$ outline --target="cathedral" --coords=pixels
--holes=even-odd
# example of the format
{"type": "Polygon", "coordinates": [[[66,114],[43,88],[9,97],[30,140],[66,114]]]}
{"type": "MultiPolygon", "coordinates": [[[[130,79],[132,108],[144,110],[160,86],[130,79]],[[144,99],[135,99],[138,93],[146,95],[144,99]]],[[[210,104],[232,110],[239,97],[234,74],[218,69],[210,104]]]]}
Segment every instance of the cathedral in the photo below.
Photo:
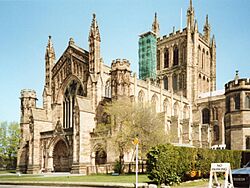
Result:
{"type": "MultiPolygon", "coordinates": [[[[121,97],[127,97],[136,102],[151,102],[155,108],[156,112],[165,114],[164,119],[166,130],[175,135],[170,142],[179,146],[210,148],[225,148],[235,150],[245,150],[250,149],[250,79],[240,79],[237,71],[234,79],[225,84],[225,91],[216,91],[216,44],[215,37],[211,35],[211,28],[207,15],[204,23],[203,32],[199,32],[192,0],[191,0],[186,14],[187,24],[185,28],[171,32],[169,35],[159,36],[160,28],[156,13],[153,21],[152,30],[139,35],[139,77],[131,71],[129,59],[117,59],[112,61],[111,67],[104,64],[102,59],[100,46],[101,40],[100,32],[95,13],[93,16],[88,38],[89,46],[88,50],[83,49],[75,44],[74,39],[70,38],[68,45],[62,55],[56,60],[55,52],[53,46],[52,39],[49,35],[45,56],[45,82],[43,92],[43,107],[36,107],[37,96],[35,91],[25,89],[21,91],[21,117],[20,121],[21,133],[21,139],[18,152],[17,171],[24,173],[59,172],[66,172],[86,174],[90,173],[103,172],[101,167],[110,164],[116,159],[107,143],[100,142],[93,136],[96,125],[108,115],[99,110],[104,103],[121,97]]],[[[124,156],[125,161],[129,161],[129,154],[124,156]]]]}

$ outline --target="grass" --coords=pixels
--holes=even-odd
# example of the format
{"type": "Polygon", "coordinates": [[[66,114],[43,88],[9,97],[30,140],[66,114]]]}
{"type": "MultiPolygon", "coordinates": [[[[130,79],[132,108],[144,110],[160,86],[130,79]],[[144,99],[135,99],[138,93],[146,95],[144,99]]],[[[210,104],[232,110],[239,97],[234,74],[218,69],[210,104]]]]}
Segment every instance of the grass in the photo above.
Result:
{"type": "Polygon", "coordinates": [[[0,170],[0,174],[5,174],[12,173],[16,173],[16,171],[14,170],[0,170]]]}
{"type": "MultiPolygon", "coordinates": [[[[19,176],[7,175],[1,175],[0,177],[0,181],[37,181],[42,182],[46,181],[51,182],[77,182],[111,182],[130,183],[135,183],[135,175],[121,175],[117,176],[107,175],[100,175],[78,176],[57,176],[59,177],[54,176],[50,177],[46,177],[42,175],[23,175],[19,176]]],[[[147,178],[147,175],[139,175],[138,180],[141,183],[147,182],[151,181],[147,178]]]]}
{"type": "Polygon", "coordinates": [[[200,179],[202,180],[194,181],[184,182],[179,185],[173,186],[176,187],[190,187],[203,186],[207,187],[208,185],[208,179],[200,179]]]}

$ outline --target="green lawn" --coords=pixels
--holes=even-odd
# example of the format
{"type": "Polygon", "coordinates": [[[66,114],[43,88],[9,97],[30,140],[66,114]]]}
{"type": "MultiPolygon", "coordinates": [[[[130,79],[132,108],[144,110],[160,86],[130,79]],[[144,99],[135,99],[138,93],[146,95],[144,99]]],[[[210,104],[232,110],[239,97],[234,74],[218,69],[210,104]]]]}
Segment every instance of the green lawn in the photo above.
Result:
{"type": "MultiPolygon", "coordinates": [[[[121,175],[117,176],[107,175],[102,175],[76,176],[62,176],[54,177],[56,176],[50,177],[45,177],[42,175],[23,175],[19,176],[7,175],[6,176],[2,175],[1,177],[0,175],[0,181],[46,181],[57,182],[55,181],[62,182],[107,182],[111,182],[130,183],[134,183],[135,181],[135,175],[121,175]]],[[[139,180],[137,180],[141,183],[147,182],[151,181],[147,178],[147,175],[139,175],[139,180]]]]}

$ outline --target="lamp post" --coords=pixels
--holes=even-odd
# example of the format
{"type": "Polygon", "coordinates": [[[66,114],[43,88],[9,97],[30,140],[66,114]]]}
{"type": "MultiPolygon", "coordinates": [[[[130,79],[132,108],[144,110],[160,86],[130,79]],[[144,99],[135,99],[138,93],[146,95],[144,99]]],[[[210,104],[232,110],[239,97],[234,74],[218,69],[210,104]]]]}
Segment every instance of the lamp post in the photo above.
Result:
{"type": "Polygon", "coordinates": [[[133,142],[133,143],[136,147],[136,188],[138,188],[138,149],[139,139],[137,138],[135,138],[133,142]]]}

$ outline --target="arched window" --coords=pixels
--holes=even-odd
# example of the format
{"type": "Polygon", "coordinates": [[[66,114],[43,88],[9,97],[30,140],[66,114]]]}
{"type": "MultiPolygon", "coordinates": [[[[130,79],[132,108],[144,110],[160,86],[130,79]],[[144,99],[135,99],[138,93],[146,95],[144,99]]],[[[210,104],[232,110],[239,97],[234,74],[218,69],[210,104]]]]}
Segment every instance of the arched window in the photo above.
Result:
{"type": "Polygon", "coordinates": [[[250,148],[250,136],[246,136],[246,149],[249,150],[250,148]]]}
{"type": "Polygon", "coordinates": [[[164,76],[163,81],[165,91],[166,90],[168,90],[168,77],[166,76],[164,76]]]}
{"type": "Polygon", "coordinates": [[[189,118],[189,114],[188,107],[185,105],[183,109],[183,119],[188,119],[189,118]]]}
{"type": "Polygon", "coordinates": [[[163,103],[163,107],[164,107],[163,111],[167,113],[168,113],[168,105],[169,103],[167,98],[166,98],[163,103]]]}
{"type": "Polygon", "coordinates": [[[183,87],[183,75],[181,73],[179,76],[179,89],[181,90],[183,87]]]}
{"type": "Polygon", "coordinates": [[[205,67],[205,50],[203,48],[202,55],[202,69],[206,68],[205,67]]]}
{"type": "Polygon", "coordinates": [[[105,97],[107,98],[111,98],[111,83],[109,79],[106,83],[105,88],[105,97]]]}
{"type": "Polygon", "coordinates": [[[105,112],[104,112],[102,116],[102,122],[105,124],[110,124],[111,122],[110,115],[105,112]]]}
{"type": "Polygon", "coordinates": [[[234,98],[235,106],[235,110],[239,110],[240,108],[240,94],[238,93],[239,94],[235,94],[234,98]]]}
{"type": "Polygon", "coordinates": [[[156,94],[155,93],[152,97],[151,102],[152,106],[155,111],[157,111],[157,106],[158,98],[156,94]]]}
{"type": "Polygon", "coordinates": [[[160,50],[157,50],[157,70],[160,70],[160,50]]]}
{"type": "Polygon", "coordinates": [[[172,80],[173,90],[176,91],[177,91],[178,86],[177,82],[178,78],[176,74],[173,74],[172,80]]]}
{"type": "Polygon", "coordinates": [[[209,124],[210,122],[210,113],[209,109],[206,108],[202,110],[202,124],[209,124]]]}
{"type": "Polygon", "coordinates": [[[201,66],[200,62],[201,64],[201,48],[199,44],[198,49],[198,59],[197,57],[198,63],[199,68],[201,66]]]}
{"type": "Polygon", "coordinates": [[[96,165],[105,164],[107,163],[107,154],[106,152],[101,145],[98,145],[95,150],[95,163],[96,165]]]}
{"type": "Polygon", "coordinates": [[[179,51],[177,47],[175,47],[173,53],[173,66],[175,66],[179,64],[179,51]]]}
{"type": "Polygon", "coordinates": [[[178,117],[179,113],[178,103],[176,102],[174,105],[174,116],[177,117],[178,117]]]}
{"type": "Polygon", "coordinates": [[[250,95],[246,95],[245,100],[245,108],[250,108],[250,95]]]}
{"type": "Polygon", "coordinates": [[[215,141],[219,141],[220,134],[219,129],[219,128],[218,124],[215,124],[214,127],[214,139],[215,141]]]}
{"type": "Polygon", "coordinates": [[[144,95],[145,95],[143,91],[141,90],[138,95],[138,101],[139,103],[143,103],[144,101],[144,95]]]}
{"type": "Polygon", "coordinates": [[[215,106],[213,109],[213,120],[218,120],[218,110],[215,106]]]}
{"type": "Polygon", "coordinates": [[[226,98],[226,112],[230,112],[230,97],[228,95],[226,98]]]}
{"type": "Polygon", "coordinates": [[[168,49],[165,49],[164,56],[164,68],[168,68],[169,66],[169,53],[168,49]]]}

